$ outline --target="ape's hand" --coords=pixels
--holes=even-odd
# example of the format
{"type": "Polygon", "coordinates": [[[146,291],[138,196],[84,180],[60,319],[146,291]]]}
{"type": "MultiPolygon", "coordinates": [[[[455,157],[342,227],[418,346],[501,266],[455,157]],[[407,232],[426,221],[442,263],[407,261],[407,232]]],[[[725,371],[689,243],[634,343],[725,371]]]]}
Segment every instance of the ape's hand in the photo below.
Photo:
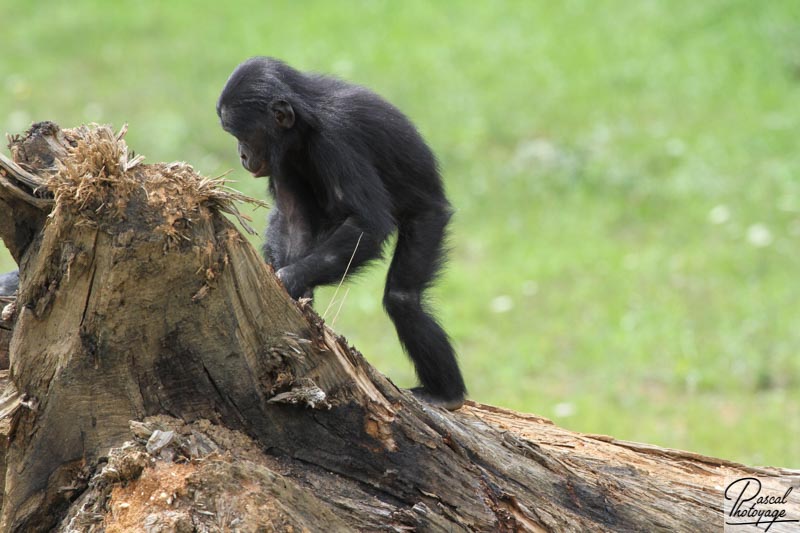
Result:
{"type": "Polygon", "coordinates": [[[297,277],[293,275],[291,266],[287,266],[278,270],[276,274],[291,297],[296,300],[308,292],[308,288],[298,282],[297,277]]]}

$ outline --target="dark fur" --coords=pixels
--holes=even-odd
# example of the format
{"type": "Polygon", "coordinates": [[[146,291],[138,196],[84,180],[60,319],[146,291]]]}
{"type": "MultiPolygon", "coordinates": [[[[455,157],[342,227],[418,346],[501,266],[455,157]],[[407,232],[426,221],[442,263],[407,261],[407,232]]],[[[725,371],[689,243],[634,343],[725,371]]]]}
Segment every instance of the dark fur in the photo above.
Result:
{"type": "Polygon", "coordinates": [[[19,283],[19,271],[14,271],[0,275],[0,296],[13,296],[18,289],[19,283]]]}
{"type": "Polygon", "coordinates": [[[243,166],[256,176],[270,176],[269,189],[276,203],[270,214],[263,251],[292,297],[311,296],[316,286],[337,283],[343,276],[352,255],[349,275],[380,256],[384,241],[397,229],[398,237],[385,288],[384,305],[394,323],[400,340],[413,362],[423,387],[414,391],[425,399],[453,409],[461,405],[466,391],[453,349],[446,334],[424,305],[423,291],[432,283],[442,262],[444,233],[451,213],[434,156],[410,120],[394,106],[367,89],[328,77],[300,72],[275,59],[255,57],[238,66],[228,80],[216,106],[223,128],[237,138],[243,166]]]}

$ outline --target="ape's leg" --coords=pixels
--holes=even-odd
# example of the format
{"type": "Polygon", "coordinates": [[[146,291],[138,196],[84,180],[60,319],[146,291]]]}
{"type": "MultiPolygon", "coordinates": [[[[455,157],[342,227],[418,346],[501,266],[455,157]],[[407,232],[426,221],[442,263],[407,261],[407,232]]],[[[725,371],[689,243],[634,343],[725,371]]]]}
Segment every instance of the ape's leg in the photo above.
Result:
{"type": "Polygon", "coordinates": [[[417,396],[451,410],[459,408],[463,403],[466,390],[453,349],[446,333],[431,314],[426,310],[422,293],[430,285],[441,265],[443,253],[443,240],[446,225],[450,217],[449,206],[423,211],[410,220],[403,221],[399,226],[397,245],[389,271],[384,297],[384,305],[395,325],[399,339],[413,362],[422,387],[413,391],[417,396]]]}
{"type": "Polygon", "coordinates": [[[268,225],[264,235],[264,242],[262,246],[262,252],[266,261],[271,264],[276,272],[288,263],[288,227],[286,219],[277,207],[273,207],[269,213],[268,218],[268,225]]]}
{"type": "MultiPolygon", "coordinates": [[[[279,208],[275,207],[270,211],[268,218],[268,225],[262,250],[265,260],[272,266],[276,273],[285,266],[295,261],[306,253],[309,246],[310,234],[304,227],[295,231],[294,240],[291,232],[290,223],[279,208]]],[[[313,287],[302,288],[300,297],[313,299],[313,287]]]]}

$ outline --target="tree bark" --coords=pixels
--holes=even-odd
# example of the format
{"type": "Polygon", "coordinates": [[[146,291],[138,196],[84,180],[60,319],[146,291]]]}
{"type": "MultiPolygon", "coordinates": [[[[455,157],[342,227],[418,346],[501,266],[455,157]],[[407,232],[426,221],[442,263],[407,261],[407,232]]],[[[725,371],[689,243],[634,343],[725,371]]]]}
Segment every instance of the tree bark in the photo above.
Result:
{"type": "Polygon", "coordinates": [[[21,287],[5,329],[14,328],[9,347],[10,375],[0,406],[8,439],[2,513],[2,531],[222,531],[302,530],[537,531],[717,531],[721,528],[724,479],[748,476],[795,484],[797,472],[774,468],[753,468],[693,454],[566,431],[543,419],[470,402],[454,414],[422,404],[374,370],[355,349],[326,326],[306,302],[294,303],[265,263],[221,211],[238,217],[233,201],[244,199],[219,181],[200,178],[185,164],[143,165],[108,128],[64,130],[45,122],[12,141],[13,160],[0,159],[0,234],[21,267],[21,287]]]}

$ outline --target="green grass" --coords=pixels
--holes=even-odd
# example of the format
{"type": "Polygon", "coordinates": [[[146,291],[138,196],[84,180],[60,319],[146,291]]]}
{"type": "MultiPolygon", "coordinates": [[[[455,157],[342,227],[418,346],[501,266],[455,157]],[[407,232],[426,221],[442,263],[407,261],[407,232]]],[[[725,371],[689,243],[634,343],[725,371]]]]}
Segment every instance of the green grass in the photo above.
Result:
{"type": "MultiPolygon", "coordinates": [[[[234,143],[216,124],[214,101],[232,67],[250,54],[276,55],[298,67],[333,73],[374,88],[411,115],[438,154],[457,213],[452,226],[452,259],[433,297],[456,343],[473,399],[549,416],[568,428],[685,449],[750,463],[800,467],[800,43],[800,3],[794,1],[579,1],[343,3],[327,2],[168,2],[147,7],[141,2],[23,2],[0,0],[0,91],[0,131],[20,132],[33,120],[52,119],[66,126],[91,121],[130,125],[128,144],[151,161],[185,159],[210,176],[234,167],[239,189],[263,198],[265,183],[248,178],[238,167],[234,143]]],[[[400,386],[413,385],[413,374],[380,307],[384,269],[377,268],[353,284],[335,326],[400,386]]],[[[324,310],[333,292],[321,291],[317,306],[324,310]]],[[[13,267],[7,255],[0,256],[0,266],[13,267]]]]}

